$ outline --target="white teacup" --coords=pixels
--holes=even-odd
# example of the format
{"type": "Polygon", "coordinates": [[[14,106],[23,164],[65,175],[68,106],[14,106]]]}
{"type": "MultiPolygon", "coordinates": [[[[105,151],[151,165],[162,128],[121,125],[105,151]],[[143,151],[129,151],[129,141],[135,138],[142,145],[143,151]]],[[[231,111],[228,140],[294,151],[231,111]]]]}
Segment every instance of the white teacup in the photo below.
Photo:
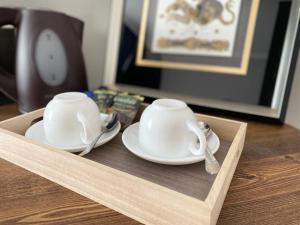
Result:
{"type": "Polygon", "coordinates": [[[47,142],[54,145],[59,146],[63,146],[67,147],[78,146],[85,144],[89,144],[101,131],[101,124],[100,113],[98,108],[94,101],[82,93],[76,92],[69,92],[57,95],[49,102],[45,109],[43,117],[44,125],[44,131],[47,142]]]}
{"type": "Polygon", "coordinates": [[[199,127],[197,121],[193,112],[184,102],[173,99],[158,99],[145,109],[141,117],[139,128],[139,141],[148,153],[160,157],[166,157],[171,158],[184,157],[192,154],[197,155],[204,154],[204,150],[206,149],[207,145],[206,139],[204,134],[199,127]],[[200,142],[200,144],[197,148],[197,138],[200,142]]]}

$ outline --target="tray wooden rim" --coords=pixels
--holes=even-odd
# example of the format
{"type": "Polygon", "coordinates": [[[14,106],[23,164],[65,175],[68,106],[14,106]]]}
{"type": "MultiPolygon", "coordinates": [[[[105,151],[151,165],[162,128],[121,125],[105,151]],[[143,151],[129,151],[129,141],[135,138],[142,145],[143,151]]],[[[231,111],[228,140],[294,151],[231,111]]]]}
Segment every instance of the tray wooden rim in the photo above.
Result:
{"type": "Polygon", "coordinates": [[[229,149],[222,166],[221,170],[215,179],[212,187],[204,201],[183,194],[135,176],[67,152],[60,151],[28,139],[15,132],[19,132],[19,125],[26,118],[31,121],[44,113],[42,109],[7,120],[0,123],[0,157],[63,186],[82,195],[113,209],[140,222],[147,224],[179,224],[183,222],[191,224],[215,224],[216,222],[243,147],[247,125],[246,123],[204,115],[199,116],[215,120],[221,120],[238,126],[237,132],[229,149]],[[94,178],[101,178],[106,180],[94,180],[91,185],[87,172],[92,172],[94,178]],[[143,193],[147,196],[146,200],[142,199],[143,205],[134,206],[140,201],[143,193]],[[77,164],[76,165],[83,169],[79,172],[69,166],[77,164]],[[67,162],[68,167],[63,166],[57,167],[57,162],[67,162]],[[167,214],[161,217],[157,216],[158,211],[167,214]],[[118,188],[120,186],[125,187],[126,190],[118,188]],[[147,194],[142,190],[147,188],[147,194]],[[181,213],[176,213],[179,209],[181,213]],[[131,182],[136,183],[133,186],[131,182]],[[123,185],[115,185],[118,183],[123,185]],[[146,210],[150,210],[148,214],[146,210]]]}

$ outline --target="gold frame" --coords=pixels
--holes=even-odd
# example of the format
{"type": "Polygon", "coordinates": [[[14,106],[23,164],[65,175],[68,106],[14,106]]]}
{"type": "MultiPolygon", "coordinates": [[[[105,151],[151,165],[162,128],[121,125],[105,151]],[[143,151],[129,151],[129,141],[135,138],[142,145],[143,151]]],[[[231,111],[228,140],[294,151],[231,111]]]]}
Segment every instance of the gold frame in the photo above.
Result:
{"type": "Polygon", "coordinates": [[[240,67],[224,66],[219,66],[204,64],[181,63],[169,61],[164,61],[145,59],[143,57],[143,52],[145,41],[146,29],[147,25],[148,11],[150,0],[142,0],[144,1],[141,20],[139,35],[137,52],[136,57],[136,65],[146,67],[160,68],[179,69],[197,71],[214,72],[219,73],[245,76],[248,70],[251,51],[256,23],[259,6],[260,0],[252,0],[251,8],[246,37],[246,41],[245,39],[243,54],[240,67]]]}

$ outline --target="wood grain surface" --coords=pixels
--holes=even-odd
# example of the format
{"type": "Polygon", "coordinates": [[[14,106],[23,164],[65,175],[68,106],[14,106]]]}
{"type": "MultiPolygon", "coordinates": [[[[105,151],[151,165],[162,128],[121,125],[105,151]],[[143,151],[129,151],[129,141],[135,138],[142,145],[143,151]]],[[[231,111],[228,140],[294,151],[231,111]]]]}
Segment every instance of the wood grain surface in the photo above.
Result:
{"type": "MultiPolygon", "coordinates": [[[[291,224],[300,225],[300,131],[289,126],[272,125],[248,121],[249,124],[245,147],[224,203],[219,219],[218,224],[232,225],[247,224],[261,224],[280,225],[291,224]]],[[[106,224],[110,225],[121,224],[138,224],[137,222],[129,218],[79,195],[56,184],[5,161],[0,159],[0,224],[106,224]]],[[[0,121],[17,115],[17,109],[15,105],[0,107],[0,121]]]]}

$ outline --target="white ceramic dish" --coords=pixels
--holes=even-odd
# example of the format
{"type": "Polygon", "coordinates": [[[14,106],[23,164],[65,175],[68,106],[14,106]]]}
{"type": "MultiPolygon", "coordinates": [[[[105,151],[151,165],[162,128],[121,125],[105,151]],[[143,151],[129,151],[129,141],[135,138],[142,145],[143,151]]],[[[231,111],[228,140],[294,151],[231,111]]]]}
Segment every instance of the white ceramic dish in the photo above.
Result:
{"type": "MultiPolygon", "coordinates": [[[[31,126],[31,127],[26,130],[25,137],[26,137],[31,139],[48,145],[59,149],[74,153],[77,152],[81,152],[85,149],[87,145],[84,144],[76,146],[55,146],[51,144],[48,143],[45,137],[45,135],[43,125],[43,121],[39,121],[31,126]]],[[[121,128],[121,125],[119,121],[118,124],[115,129],[108,133],[103,134],[95,146],[95,148],[100,146],[106,143],[115,137],[119,132],[121,128]]],[[[105,114],[100,114],[99,120],[100,119],[102,119],[102,122],[106,120],[108,116],[105,114]]]]}
{"type": "MultiPolygon", "coordinates": [[[[139,123],[135,123],[130,126],[123,132],[122,139],[123,143],[130,152],[139,157],[152,162],[161,164],[172,165],[183,165],[195,163],[204,160],[204,155],[205,154],[196,156],[191,153],[189,156],[177,158],[170,158],[153,156],[146,151],[144,150],[139,141],[139,123]]],[[[218,136],[213,132],[207,141],[208,146],[214,155],[218,150],[220,145],[220,141],[218,136]]]]}

